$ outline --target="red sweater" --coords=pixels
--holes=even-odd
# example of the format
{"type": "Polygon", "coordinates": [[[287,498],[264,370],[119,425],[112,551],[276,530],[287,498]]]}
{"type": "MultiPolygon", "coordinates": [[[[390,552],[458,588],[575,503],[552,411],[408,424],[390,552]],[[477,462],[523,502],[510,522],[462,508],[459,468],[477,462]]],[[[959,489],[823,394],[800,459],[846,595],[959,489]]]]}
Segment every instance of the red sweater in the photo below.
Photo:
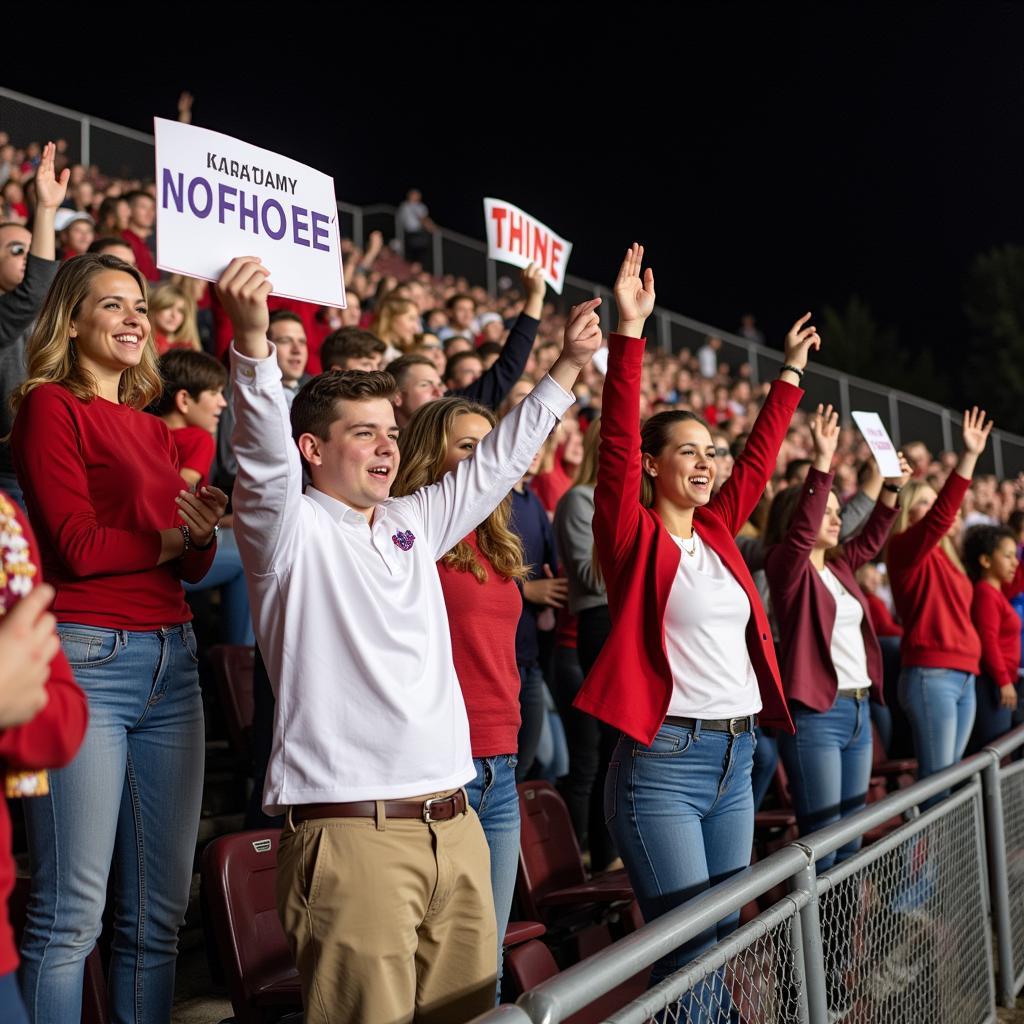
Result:
{"type": "Polygon", "coordinates": [[[207,484],[210,471],[216,452],[216,444],[212,434],[200,427],[188,426],[169,431],[177,453],[178,469],[190,469],[199,474],[201,478],[196,486],[196,490],[207,484]]]}
{"type": "Polygon", "coordinates": [[[151,251],[143,239],[130,229],[124,229],[121,233],[121,238],[128,242],[132,249],[136,259],[137,268],[149,282],[157,282],[161,278],[151,251]]]}
{"type": "Polygon", "coordinates": [[[971,617],[981,643],[981,671],[1001,687],[1014,684],[1017,680],[1021,657],[1021,624],[1020,619],[1002,591],[983,580],[974,584],[971,617]]]}
{"type": "Polygon", "coordinates": [[[530,486],[548,512],[553,513],[558,501],[573,486],[573,478],[566,470],[561,461],[561,446],[550,471],[538,474],[531,479],[530,486]]]}
{"type": "Polygon", "coordinates": [[[877,637],[903,637],[903,627],[893,618],[886,603],[877,595],[866,592],[863,592],[870,610],[872,623],[877,637]]]}
{"type": "Polygon", "coordinates": [[[191,620],[180,580],[199,581],[209,569],[217,546],[157,565],[161,546],[159,531],[180,524],[175,499],[185,485],[179,473],[177,453],[166,426],[158,417],[98,398],[82,402],[59,384],[49,383],[35,388],[24,400],[16,416],[11,439],[13,459],[29,513],[38,535],[44,570],[57,591],[54,608],[58,620],[142,632],[191,620]]]}
{"type": "MultiPolygon", "coordinates": [[[[766,552],[764,569],[770,586],[772,607],[780,628],[783,678],[786,697],[822,713],[830,709],[837,698],[838,678],[830,655],[837,603],[809,558],[822,523],[834,475],[810,467],[786,537],[766,552]]],[[[855,579],[855,571],[875,556],[884,544],[898,511],[879,502],[863,528],[841,548],[841,554],[825,563],[846,590],[863,606],[861,631],[874,700],[884,705],[882,656],[865,597],[855,579]]]]}
{"type": "MultiPolygon", "coordinates": [[[[59,651],[51,663],[47,687],[48,703],[32,720],[19,726],[0,728],[0,771],[39,771],[65,766],[76,753],[85,733],[88,715],[86,698],[76,684],[64,655],[59,651]]],[[[6,614],[32,586],[42,580],[38,572],[39,556],[34,535],[22,514],[8,497],[0,491],[0,535],[4,538],[0,549],[5,579],[0,591],[0,609],[6,614]],[[17,579],[30,581],[30,585],[12,584],[17,579]],[[11,564],[17,564],[17,573],[11,571],[11,564]],[[28,541],[27,558],[23,542],[28,541]]],[[[17,969],[18,960],[13,934],[7,914],[7,902],[15,883],[15,863],[11,854],[11,828],[7,801],[0,799],[0,976],[17,969]]]]}
{"type": "Polygon", "coordinates": [[[480,758],[517,752],[520,721],[520,680],[515,651],[515,636],[523,606],[519,589],[515,582],[499,576],[478,548],[475,531],[465,538],[487,574],[487,581],[481,584],[472,573],[452,569],[441,560],[437,564],[449,620],[454,664],[465,702],[469,723],[473,758],[480,758]]]}
{"type": "Polygon", "coordinates": [[[971,619],[973,587],[967,576],[955,566],[939,546],[954,520],[971,482],[953,471],[948,478],[934,505],[920,521],[890,539],[886,559],[896,610],[905,628],[901,647],[902,666],[943,668],[977,674],[982,649],[971,619]]]}
{"type": "MultiPolygon", "coordinates": [[[[612,334],[609,339],[609,366],[603,390],[598,480],[595,490],[594,536],[609,598],[612,630],[574,705],[648,745],[664,722],[674,685],[664,643],[664,620],[668,599],[681,556],[679,548],[654,511],[640,505],[641,475],[639,418],[640,384],[645,341],[612,334]]],[[[759,684],[763,705],[762,722],[794,731],[782,689],[771,631],[758,591],[736,544],[735,535],[750,516],[775,469],[777,454],[803,391],[787,383],[775,381],[730,478],[708,505],[695,510],[694,523],[703,540],[722,560],[746,593],[752,609],[744,637],[759,684]]]]}

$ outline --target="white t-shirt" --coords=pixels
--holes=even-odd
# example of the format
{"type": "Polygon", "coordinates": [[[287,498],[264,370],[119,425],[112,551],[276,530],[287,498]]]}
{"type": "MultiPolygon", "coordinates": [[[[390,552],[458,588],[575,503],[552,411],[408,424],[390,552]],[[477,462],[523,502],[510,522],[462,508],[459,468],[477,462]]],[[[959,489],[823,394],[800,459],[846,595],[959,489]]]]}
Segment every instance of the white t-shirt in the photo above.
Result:
{"type": "Polygon", "coordinates": [[[840,690],[870,687],[871,683],[867,668],[866,653],[862,631],[863,609],[860,603],[843,585],[827,566],[818,574],[836,602],[836,617],[831,639],[830,651],[840,690]]]}
{"type": "Polygon", "coordinates": [[[702,542],[695,530],[690,540],[672,537],[681,550],[680,562],[667,603],[664,625],[664,640],[673,679],[673,691],[668,711],[670,715],[706,719],[720,719],[753,714],[761,710],[762,704],[755,672],[746,646],[746,628],[752,613],[748,597],[736,579],[714,551],[702,542]]]}

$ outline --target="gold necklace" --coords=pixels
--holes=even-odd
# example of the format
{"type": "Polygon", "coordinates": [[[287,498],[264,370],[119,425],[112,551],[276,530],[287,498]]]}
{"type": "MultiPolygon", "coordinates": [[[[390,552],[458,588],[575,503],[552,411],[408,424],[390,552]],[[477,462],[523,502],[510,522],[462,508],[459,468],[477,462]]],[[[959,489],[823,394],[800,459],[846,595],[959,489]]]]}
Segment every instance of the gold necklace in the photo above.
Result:
{"type": "Polygon", "coordinates": [[[679,539],[682,550],[689,556],[694,557],[696,553],[697,540],[697,536],[694,532],[691,536],[692,543],[692,547],[686,548],[685,539],[681,537],[679,539]]]}

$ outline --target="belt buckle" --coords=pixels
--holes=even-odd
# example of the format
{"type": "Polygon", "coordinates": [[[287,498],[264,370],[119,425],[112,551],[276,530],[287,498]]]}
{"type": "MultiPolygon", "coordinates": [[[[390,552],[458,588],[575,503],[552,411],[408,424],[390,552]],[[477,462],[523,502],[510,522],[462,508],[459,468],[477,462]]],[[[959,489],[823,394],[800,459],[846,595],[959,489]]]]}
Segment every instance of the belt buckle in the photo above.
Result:
{"type": "Polygon", "coordinates": [[[434,818],[431,813],[432,804],[448,801],[452,801],[452,808],[454,811],[454,797],[450,795],[445,797],[433,798],[426,800],[423,805],[423,821],[426,823],[431,823],[448,819],[434,818]]]}
{"type": "Polygon", "coordinates": [[[744,728],[737,728],[737,722],[744,726],[748,723],[749,716],[743,716],[729,719],[729,734],[734,737],[747,730],[744,728]]]}

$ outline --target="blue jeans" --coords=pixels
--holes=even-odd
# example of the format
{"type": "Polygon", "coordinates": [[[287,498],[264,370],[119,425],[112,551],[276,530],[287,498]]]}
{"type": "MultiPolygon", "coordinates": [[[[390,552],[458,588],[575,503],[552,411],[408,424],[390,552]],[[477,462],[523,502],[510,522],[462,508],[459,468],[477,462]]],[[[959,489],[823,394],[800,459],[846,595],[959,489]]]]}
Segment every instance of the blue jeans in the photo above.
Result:
{"type": "MultiPolygon", "coordinates": [[[[973,726],[976,702],[974,676],[962,671],[939,668],[907,667],[901,671],[899,679],[899,700],[911,723],[919,769],[918,778],[922,779],[950,766],[962,758],[973,726]]],[[[939,794],[922,806],[931,806],[946,794],[939,794]]]]}
{"type": "Polygon", "coordinates": [[[526,780],[535,761],[542,734],[546,714],[545,681],[543,673],[539,665],[534,662],[527,665],[522,663],[518,666],[521,680],[520,697],[521,723],[518,738],[518,758],[517,781],[521,782],[526,780]]]}
{"type": "Polygon", "coordinates": [[[498,983],[500,988],[502,973],[502,945],[513,899],[519,855],[520,820],[516,776],[517,756],[512,754],[473,759],[477,777],[465,786],[470,805],[478,815],[490,852],[491,880],[497,928],[498,983]]]}
{"type": "MultiPolygon", "coordinates": [[[[790,782],[801,833],[805,835],[823,828],[864,807],[871,774],[873,750],[869,699],[859,700],[838,696],[830,710],[819,712],[797,703],[791,706],[796,735],[782,734],[779,739],[780,751],[790,782]]],[[[860,847],[862,841],[858,838],[816,862],[818,871],[823,871],[853,855],[860,847]]]]}
{"type": "Polygon", "coordinates": [[[190,623],[143,633],[59,623],[62,648],[89,703],[90,721],[81,749],[71,765],[50,773],[50,795],[23,801],[33,880],[22,947],[22,991],[33,1024],[63,1024],[80,1019],[84,962],[100,934],[110,868],[114,860],[114,929],[109,976],[110,1017],[115,1024],[161,1024],[171,1017],[178,932],[188,904],[201,803],[204,765],[204,729],[194,634],[190,623]]]}
{"type": "Polygon", "coordinates": [[[756,731],[756,741],[752,767],[752,787],[755,812],[760,809],[769,791],[776,772],[778,760],[778,746],[774,735],[770,735],[758,727],[756,731]]]}
{"type": "Polygon", "coordinates": [[[7,1024],[28,1024],[28,1018],[19,992],[16,971],[0,976],[0,1020],[7,1024]]]}
{"type": "Polygon", "coordinates": [[[990,676],[983,673],[977,677],[975,690],[976,696],[976,715],[967,750],[969,754],[976,753],[1012,729],[1013,710],[1002,706],[1000,688],[990,676]]]}
{"type": "Polygon", "coordinates": [[[245,575],[233,530],[228,528],[220,530],[213,562],[206,576],[198,583],[182,583],[187,594],[217,588],[222,589],[223,633],[223,642],[230,644],[252,646],[255,642],[245,575]]]}
{"type": "MultiPolygon", "coordinates": [[[[612,754],[605,785],[605,815],[646,921],[650,921],[749,866],[753,837],[753,806],[751,772],[755,738],[749,731],[732,737],[728,733],[664,724],[649,747],[623,735],[612,754]]],[[[686,964],[705,949],[734,930],[739,918],[738,910],[658,962],[653,969],[652,986],[686,964]]]]}

